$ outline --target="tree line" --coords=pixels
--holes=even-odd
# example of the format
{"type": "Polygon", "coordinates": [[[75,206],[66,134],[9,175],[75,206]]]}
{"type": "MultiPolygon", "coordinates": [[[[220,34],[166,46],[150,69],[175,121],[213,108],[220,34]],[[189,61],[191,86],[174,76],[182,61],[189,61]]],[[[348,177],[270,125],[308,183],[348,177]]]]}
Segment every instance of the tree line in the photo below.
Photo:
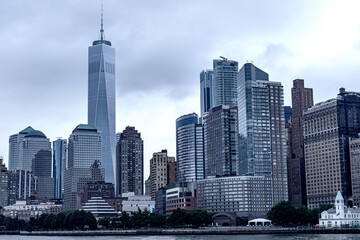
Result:
{"type": "Polygon", "coordinates": [[[319,223],[319,218],[322,211],[330,209],[333,206],[330,204],[321,204],[319,208],[314,208],[310,209],[306,206],[301,206],[296,208],[290,201],[281,201],[272,207],[272,208],[267,214],[268,219],[270,219],[274,225],[285,226],[300,226],[315,225],[319,223]]]}
{"type": "Polygon", "coordinates": [[[132,215],[124,211],[119,217],[113,218],[104,217],[97,221],[91,212],[81,210],[69,211],[56,214],[42,214],[37,218],[31,217],[28,222],[15,218],[0,216],[0,230],[11,231],[17,231],[21,230],[30,231],[57,230],[80,230],[89,229],[93,230],[97,229],[99,224],[102,228],[109,229],[117,229],[121,228],[126,229],[132,228],[155,227],[192,227],[207,226],[212,223],[212,214],[202,210],[197,210],[187,211],[179,209],[175,210],[171,216],[167,218],[164,216],[150,213],[147,209],[143,211],[139,209],[137,212],[133,212],[132,215]]]}

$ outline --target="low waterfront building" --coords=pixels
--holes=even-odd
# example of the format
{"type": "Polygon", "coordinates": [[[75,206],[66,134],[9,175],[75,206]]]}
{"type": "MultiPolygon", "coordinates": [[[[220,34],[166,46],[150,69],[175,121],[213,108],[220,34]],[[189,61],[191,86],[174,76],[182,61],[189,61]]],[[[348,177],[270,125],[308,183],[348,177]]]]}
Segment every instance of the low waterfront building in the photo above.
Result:
{"type": "Polygon", "coordinates": [[[122,211],[124,211],[131,214],[132,212],[136,212],[140,209],[142,211],[144,211],[146,209],[152,213],[154,213],[155,205],[155,201],[151,199],[151,197],[150,196],[142,195],[134,195],[132,196],[128,196],[128,199],[122,201],[122,211]]]}
{"type": "Polygon", "coordinates": [[[92,197],[88,202],[83,205],[82,210],[86,211],[90,211],[94,216],[97,220],[104,217],[109,217],[111,218],[116,217],[118,216],[117,212],[108,205],[109,204],[105,202],[105,200],[100,197],[92,197]]]}
{"type": "Polygon", "coordinates": [[[239,216],[245,216],[250,218],[263,216],[270,210],[273,205],[272,198],[271,178],[263,176],[232,176],[228,177],[208,178],[197,181],[196,185],[197,193],[197,209],[202,209],[211,212],[235,212],[239,216]]]}
{"type": "Polygon", "coordinates": [[[344,199],[339,190],[335,199],[335,206],[321,213],[321,218],[319,219],[319,223],[321,226],[330,227],[353,226],[359,226],[360,224],[360,209],[356,207],[350,208],[345,206],[344,201],[344,199]]]}
{"type": "Polygon", "coordinates": [[[4,207],[1,210],[1,215],[2,213],[5,217],[9,217],[21,219],[27,221],[29,221],[31,217],[37,218],[43,214],[57,214],[61,212],[62,212],[62,205],[57,204],[48,202],[49,203],[41,203],[37,205],[26,205],[26,201],[16,201],[16,204],[4,207]]]}
{"type": "Polygon", "coordinates": [[[169,185],[165,188],[166,190],[166,202],[165,207],[167,216],[171,215],[176,209],[191,210],[195,210],[196,206],[196,199],[195,192],[196,186],[195,182],[187,183],[183,182],[185,183],[178,183],[169,185]]]}

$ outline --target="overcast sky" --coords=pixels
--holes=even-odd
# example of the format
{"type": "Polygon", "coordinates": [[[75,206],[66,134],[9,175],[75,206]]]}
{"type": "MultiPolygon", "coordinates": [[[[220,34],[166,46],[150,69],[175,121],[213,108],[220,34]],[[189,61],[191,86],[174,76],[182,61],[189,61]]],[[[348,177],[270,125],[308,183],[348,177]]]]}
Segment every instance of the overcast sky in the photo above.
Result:
{"type": "MultiPolygon", "coordinates": [[[[116,120],[117,132],[122,131],[127,125],[134,126],[141,132],[144,143],[145,178],[149,176],[149,163],[152,153],[167,149],[171,156],[176,156],[175,119],[181,115],[200,111],[199,74],[201,70],[212,68],[212,60],[221,56],[238,61],[240,67],[247,61],[252,61],[258,67],[269,73],[270,80],[283,82],[285,95],[285,105],[291,105],[291,88],[293,79],[304,78],[306,86],[314,89],[315,103],[335,97],[340,87],[360,92],[360,1],[272,0],[222,0],[179,0],[175,1],[139,0],[126,1],[104,0],[104,24],[106,39],[111,41],[116,51],[116,77],[117,109],[116,120]]],[[[87,122],[87,68],[88,46],[99,37],[100,19],[100,0],[55,0],[49,1],[31,0],[0,0],[0,127],[0,153],[8,163],[8,137],[29,126],[42,131],[53,141],[58,137],[67,138],[78,124],[87,122]]]]}

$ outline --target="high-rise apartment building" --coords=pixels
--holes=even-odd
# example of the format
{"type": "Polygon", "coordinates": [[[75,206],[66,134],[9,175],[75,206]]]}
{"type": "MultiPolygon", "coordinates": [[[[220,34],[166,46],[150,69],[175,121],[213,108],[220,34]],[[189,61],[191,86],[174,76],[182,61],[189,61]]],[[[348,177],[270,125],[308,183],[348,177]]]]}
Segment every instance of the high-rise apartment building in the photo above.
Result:
{"type": "Polygon", "coordinates": [[[286,145],[283,93],[282,83],[270,81],[267,73],[258,68],[251,63],[246,63],[239,71],[237,80],[238,86],[238,105],[239,127],[239,150],[240,166],[239,171],[241,175],[245,174],[272,177],[273,201],[274,204],[283,200],[288,200],[286,145]]]}
{"type": "Polygon", "coordinates": [[[203,125],[198,123],[198,117],[196,113],[191,114],[183,115],[176,120],[176,135],[177,167],[178,165],[177,174],[177,180],[180,182],[190,182],[205,178],[204,177],[204,129],[203,125]]]}
{"type": "Polygon", "coordinates": [[[102,154],[101,147],[102,147],[100,134],[98,132],[96,128],[90,125],[80,124],[73,131],[68,141],[68,165],[65,171],[64,182],[64,210],[75,210],[81,208],[80,194],[83,190],[83,186],[86,182],[93,181],[104,181],[104,169],[100,168],[102,154]]]}
{"type": "Polygon", "coordinates": [[[346,203],[352,194],[350,170],[349,139],[357,137],[360,130],[360,93],[350,92],[346,92],[344,88],[340,88],[340,92],[337,97],[317,104],[306,110],[303,115],[303,124],[305,163],[307,198],[308,207],[317,207],[321,204],[329,203],[331,204],[338,191],[342,193],[346,203]]]}
{"type": "Polygon", "coordinates": [[[350,146],[350,166],[352,191],[353,205],[358,207],[359,205],[360,207],[360,138],[358,137],[356,138],[351,139],[349,144],[350,146]]]}
{"type": "Polygon", "coordinates": [[[234,61],[222,57],[222,59],[217,59],[213,60],[213,72],[212,89],[213,107],[221,105],[226,105],[232,107],[237,105],[237,82],[238,62],[234,61]]]}
{"type": "Polygon", "coordinates": [[[88,124],[94,126],[98,131],[101,137],[102,149],[102,160],[101,164],[105,171],[105,181],[110,182],[115,184],[116,175],[116,171],[115,167],[116,163],[116,152],[115,119],[115,102],[116,98],[115,91],[115,49],[111,47],[111,42],[104,39],[103,21],[101,21],[100,39],[93,42],[93,45],[89,47],[88,64],[88,124]]]}
{"type": "Polygon", "coordinates": [[[28,170],[18,169],[16,170],[10,170],[9,173],[9,182],[11,181],[13,186],[11,195],[12,194],[13,196],[13,192],[15,189],[15,199],[18,200],[25,200],[29,197],[35,195],[35,192],[38,188],[38,184],[37,177],[33,174],[31,170],[28,170]]]}
{"type": "Polygon", "coordinates": [[[133,127],[127,126],[120,136],[117,146],[117,166],[118,188],[117,193],[121,196],[122,193],[133,192],[137,195],[143,195],[144,190],[143,187],[144,183],[143,162],[143,141],[141,138],[141,134],[133,127]]]}
{"type": "Polygon", "coordinates": [[[285,123],[289,123],[292,117],[292,107],[288,106],[284,106],[284,111],[285,123]]]}
{"type": "Polygon", "coordinates": [[[9,181],[8,176],[8,172],[6,167],[4,163],[3,162],[3,158],[4,157],[0,156],[0,205],[1,207],[8,206],[9,198],[8,181],[9,181]]]}
{"type": "Polygon", "coordinates": [[[201,117],[203,117],[205,113],[209,111],[213,106],[212,86],[214,73],[212,70],[203,70],[200,74],[200,95],[201,113],[201,117]]]}
{"type": "Polygon", "coordinates": [[[289,200],[296,206],[306,205],[306,191],[305,168],[305,164],[303,144],[303,125],[302,120],[304,111],[313,105],[313,90],[310,88],[304,88],[304,79],[296,79],[293,81],[292,96],[292,106],[291,133],[291,147],[290,158],[288,161],[288,173],[289,195],[289,200]]]}
{"type": "Polygon", "coordinates": [[[55,141],[53,141],[53,168],[54,190],[54,198],[57,199],[63,199],[64,179],[64,172],[66,168],[67,154],[67,140],[65,139],[58,139],[55,141]]]}
{"type": "Polygon", "coordinates": [[[238,151],[238,124],[237,107],[230,107],[223,105],[211,108],[208,115],[204,117],[204,141],[205,163],[205,177],[212,176],[224,176],[237,175],[239,170],[238,151]]]}
{"type": "Polygon", "coordinates": [[[171,176],[169,164],[175,163],[175,157],[171,157],[167,155],[167,150],[162,150],[161,152],[153,153],[153,157],[150,161],[150,195],[153,200],[155,199],[155,194],[160,188],[164,187],[168,184],[173,183],[175,183],[170,180],[175,180],[175,176],[171,176]]]}

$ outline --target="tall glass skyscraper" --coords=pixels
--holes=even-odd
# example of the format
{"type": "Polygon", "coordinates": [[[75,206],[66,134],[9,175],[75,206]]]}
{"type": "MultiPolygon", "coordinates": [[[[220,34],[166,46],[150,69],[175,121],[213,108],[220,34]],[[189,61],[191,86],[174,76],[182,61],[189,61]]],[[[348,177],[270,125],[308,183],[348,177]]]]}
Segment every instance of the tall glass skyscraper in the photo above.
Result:
{"type": "Polygon", "coordinates": [[[176,141],[177,161],[178,165],[177,174],[177,182],[190,182],[205,178],[204,177],[204,127],[202,124],[198,124],[198,117],[196,113],[191,114],[183,115],[176,120],[176,141]]]}
{"type": "Polygon", "coordinates": [[[237,105],[237,80],[238,66],[238,62],[230,60],[224,58],[220,60],[218,59],[213,60],[213,76],[212,89],[213,107],[221,105],[226,105],[232,107],[237,105]]]}
{"type": "Polygon", "coordinates": [[[100,39],[93,42],[93,45],[89,47],[88,72],[88,124],[95,126],[101,136],[102,148],[102,156],[101,165],[105,170],[105,181],[108,182],[115,183],[115,179],[116,149],[115,124],[115,49],[111,47],[111,42],[104,39],[103,21],[101,20],[100,39]]]}
{"type": "Polygon", "coordinates": [[[213,106],[212,87],[212,85],[214,73],[212,70],[203,70],[200,74],[200,93],[201,113],[201,117],[203,117],[205,113],[209,111],[213,106]]]}
{"type": "Polygon", "coordinates": [[[288,199],[287,174],[286,145],[283,91],[281,83],[268,81],[268,74],[256,67],[251,63],[246,63],[240,70],[238,76],[238,103],[239,125],[239,142],[240,174],[245,174],[272,177],[273,203],[288,199]]]}
{"type": "Polygon", "coordinates": [[[57,140],[53,142],[53,167],[54,189],[54,198],[57,199],[61,199],[63,198],[64,178],[64,172],[66,168],[67,143],[66,139],[57,139],[57,140]]]}

